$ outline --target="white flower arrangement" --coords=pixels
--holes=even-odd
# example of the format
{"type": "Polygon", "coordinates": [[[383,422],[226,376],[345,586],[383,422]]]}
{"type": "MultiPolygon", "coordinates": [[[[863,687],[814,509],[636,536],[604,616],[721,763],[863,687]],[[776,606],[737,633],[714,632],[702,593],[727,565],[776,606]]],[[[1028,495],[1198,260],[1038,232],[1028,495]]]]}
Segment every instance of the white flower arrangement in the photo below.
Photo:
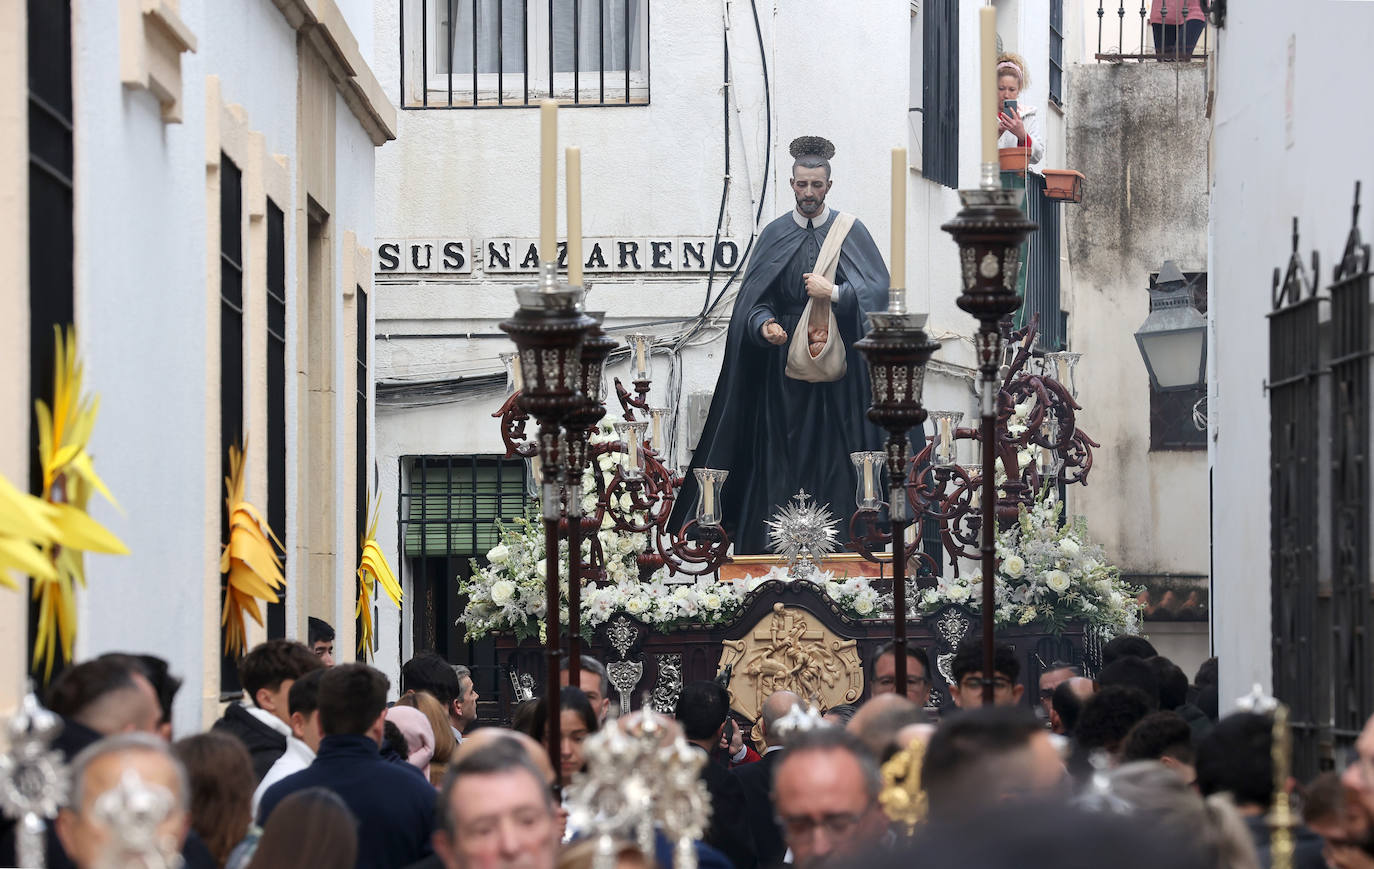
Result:
{"type": "MultiPolygon", "coordinates": [[[[1106,563],[1102,547],[1088,540],[1085,522],[1080,516],[1060,527],[1063,504],[1047,491],[1029,509],[1022,507],[1017,525],[998,533],[996,547],[1000,568],[995,588],[995,622],[1000,625],[1040,623],[1056,634],[1069,622],[1083,621],[1106,636],[1139,632],[1140,610],[1136,591],[1123,582],[1118,569],[1106,563]]],[[[975,611],[981,610],[981,572],[975,571],[966,576],[941,578],[936,588],[921,591],[912,605],[917,613],[932,613],[949,604],[959,604],[975,611]]]]}
{"type": "MultiPolygon", "coordinates": [[[[640,581],[636,557],[648,547],[646,535],[615,532],[611,518],[607,515],[597,536],[603,555],[608,584],[584,586],[581,594],[581,623],[587,634],[621,611],[665,632],[688,627],[704,627],[728,622],[738,614],[748,593],[769,582],[789,582],[788,569],[776,566],[763,575],[726,583],[709,576],[671,584],[667,568],[659,569],[646,581],[640,581]]],[[[540,520],[523,517],[497,524],[498,543],[487,554],[487,567],[475,567],[471,578],[459,583],[458,592],[468,598],[460,621],[471,640],[496,632],[512,632],[519,639],[543,635],[546,611],[544,532],[540,520]]],[[[860,619],[890,616],[890,602],[864,577],[837,577],[829,571],[817,571],[812,580],[848,617],[860,619]]],[[[594,471],[588,468],[583,477],[583,508],[588,515],[597,508],[597,473],[606,485],[625,456],[616,451],[599,454],[594,471]]],[[[591,436],[593,445],[617,441],[616,434],[605,425],[591,436]]],[[[562,623],[569,621],[566,576],[560,593],[562,623]]],[[[567,542],[560,544],[560,562],[567,563],[567,542]]],[[[620,510],[632,509],[627,496],[621,496],[620,510]]],[[[584,558],[590,554],[590,543],[584,542],[584,558]]]]}

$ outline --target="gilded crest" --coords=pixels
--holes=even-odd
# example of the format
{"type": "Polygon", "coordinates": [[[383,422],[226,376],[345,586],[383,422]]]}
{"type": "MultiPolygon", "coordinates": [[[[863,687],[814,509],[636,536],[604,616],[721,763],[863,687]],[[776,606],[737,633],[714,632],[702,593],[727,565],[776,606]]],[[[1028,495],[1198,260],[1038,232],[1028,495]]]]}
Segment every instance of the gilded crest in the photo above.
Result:
{"type": "Polygon", "coordinates": [[[771,613],[756,624],[741,640],[724,640],[719,670],[733,666],[733,676],[730,688],[732,708],[752,720],[759,719],[765,698],[777,691],[791,691],[824,710],[834,706],[857,701],[863,689],[863,674],[855,640],[843,640],[828,629],[806,610],[775,603],[771,613]]]}

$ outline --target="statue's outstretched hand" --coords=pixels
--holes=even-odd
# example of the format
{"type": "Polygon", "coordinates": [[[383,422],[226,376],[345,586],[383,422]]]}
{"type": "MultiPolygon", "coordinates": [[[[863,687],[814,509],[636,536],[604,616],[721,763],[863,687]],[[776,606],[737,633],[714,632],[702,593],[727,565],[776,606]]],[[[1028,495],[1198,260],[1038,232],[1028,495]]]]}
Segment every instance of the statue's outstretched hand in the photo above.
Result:
{"type": "Polygon", "coordinates": [[[765,340],[774,345],[781,345],[787,342],[788,338],[788,333],[775,321],[769,321],[762,326],[761,333],[765,340]]]}

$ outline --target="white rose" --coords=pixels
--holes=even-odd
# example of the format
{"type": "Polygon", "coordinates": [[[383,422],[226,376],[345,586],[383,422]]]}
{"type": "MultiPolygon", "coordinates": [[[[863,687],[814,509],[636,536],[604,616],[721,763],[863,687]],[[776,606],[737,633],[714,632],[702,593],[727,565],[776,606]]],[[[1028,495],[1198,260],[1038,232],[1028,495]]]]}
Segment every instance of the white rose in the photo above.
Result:
{"type": "Polygon", "coordinates": [[[1051,570],[1045,576],[1045,582],[1048,587],[1056,592],[1061,594],[1069,588],[1070,584],[1070,578],[1064,571],[1058,570],[1051,570]]]}
{"type": "Polygon", "coordinates": [[[706,609],[712,611],[718,611],[721,607],[722,603],[721,599],[717,594],[708,592],[702,596],[702,606],[706,609]]]}
{"type": "Polygon", "coordinates": [[[641,598],[637,597],[633,597],[626,601],[624,607],[627,612],[632,615],[638,615],[644,612],[645,608],[645,601],[641,598]]]}
{"type": "Polygon", "coordinates": [[[949,587],[946,595],[950,601],[957,603],[966,600],[969,596],[969,590],[966,586],[956,584],[949,587]]]}
{"type": "Polygon", "coordinates": [[[1010,577],[1019,577],[1023,574],[1026,565],[1024,559],[1017,555],[1011,555],[1004,560],[1002,564],[1003,572],[1010,577]]]}
{"type": "Polygon", "coordinates": [[[504,579],[496,581],[491,587],[491,598],[494,604],[498,606],[503,606],[510,602],[515,592],[515,586],[513,582],[504,579]]]}
{"type": "Polygon", "coordinates": [[[1070,538],[1065,538],[1060,541],[1060,549],[1064,554],[1072,556],[1077,555],[1080,551],[1080,547],[1077,542],[1070,538]]]}
{"type": "Polygon", "coordinates": [[[869,614],[873,611],[873,602],[866,596],[861,595],[856,597],[853,603],[854,610],[859,614],[865,616],[869,614]]]}
{"type": "Polygon", "coordinates": [[[488,561],[494,564],[499,564],[504,563],[510,559],[510,550],[505,544],[499,544],[487,552],[487,557],[488,561]]]}

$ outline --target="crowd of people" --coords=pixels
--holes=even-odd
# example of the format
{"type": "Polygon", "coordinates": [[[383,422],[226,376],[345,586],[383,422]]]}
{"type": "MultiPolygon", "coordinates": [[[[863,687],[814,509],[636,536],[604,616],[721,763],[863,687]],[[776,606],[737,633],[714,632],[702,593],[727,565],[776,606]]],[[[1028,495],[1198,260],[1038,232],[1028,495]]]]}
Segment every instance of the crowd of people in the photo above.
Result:
{"type": "MultiPolygon", "coordinates": [[[[983,649],[975,637],[950,660],[949,708],[928,706],[934,686],[930,661],[921,648],[907,648],[906,692],[898,695],[894,647],[880,647],[867,665],[871,697],[861,705],[814,709],[808,699],[780,690],[765,699],[757,723],[738,717],[726,686],[709,680],[684,685],[668,726],[698,755],[711,813],[694,851],[702,867],[941,866],[1153,866],[1269,869],[1276,791],[1272,763],[1273,720],[1261,710],[1219,715],[1214,658],[1191,679],[1140,637],[1121,637],[1108,644],[1094,679],[1070,663],[1050,662],[1039,678],[1039,697],[1026,699],[1019,661],[1010,646],[995,647],[992,705],[983,706],[983,649]],[[911,836],[883,810],[884,762],[911,748],[919,753],[924,819],[911,836]]],[[[647,851],[635,842],[594,843],[570,822],[559,789],[587,772],[587,739],[626,720],[612,717],[608,673],[596,659],[583,657],[577,685],[562,677],[558,769],[543,744],[546,705],[530,700],[514,708],[510,727],[479,726],[471,672],[428,652],[405,663],[395,693],[385,674],[363,663],[333,663],[330,626],[312,619],[308,643],[272,639],[250,650],[238,667],[244,693],[207,732],[173,738],[170,711],[179,683],[165,661],[149,655],[108,654],[68,667],[52,683],[43,702],[63,723],[53,747],[69,764],[70,789],[46,835],[46,866],[88,869],[132,865],[133,855],[152,846],[174,866],[264,869],[289,866],[332,867],[671,867],[676,857],[666,838],[647,851]],[[134,836],[130,812],[149,812],[161,805],[156,829],[134,836]]],[[[1295,869],[1374,867],[1374,723],[1372,718],[1347,769],[1286,788],[1302,814],[1291,830],[1295,869]]],[[[16,865],[14,827],[0,841],[0,865],[16,865]]]]}

